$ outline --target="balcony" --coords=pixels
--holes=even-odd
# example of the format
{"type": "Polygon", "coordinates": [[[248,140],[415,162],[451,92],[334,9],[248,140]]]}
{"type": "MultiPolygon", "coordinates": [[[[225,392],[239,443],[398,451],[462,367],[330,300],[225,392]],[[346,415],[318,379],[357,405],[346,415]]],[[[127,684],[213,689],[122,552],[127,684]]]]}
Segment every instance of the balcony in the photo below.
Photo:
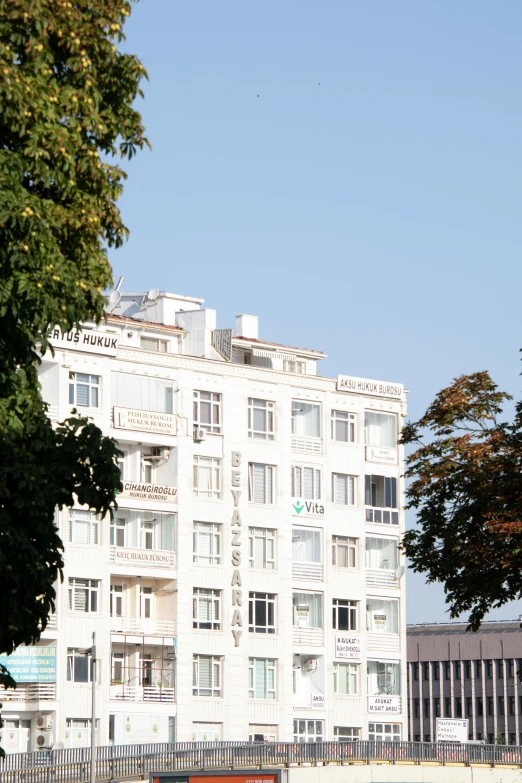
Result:
{"type": "Polygon", "coordinates": [[[110,617],[110,628],[111,632],[115,633],[146,635],[155,635],[163,637],[173,637],[175,634],[175,622],[168,620],[156,620],[145,618],[121,617],[110,617]]]}
{"type": "Polygon", "coordinates": [[[321,455],[323,454],[323,442],[322,438],[311,437],[307,436],[292,436],[291,447],[293,452],[308,454],[321,455]]]}
{"type": "Polygon", "coordinates": [[[397,510],[372,507],[367,507],[366,509],[365,518],[366,522],[372,524],[399,525],[399,514],[397,510]]]}
{"type": "Polygon", "coordinates": [[[321,563],[301,562],[294,562],[292,573],[294,579],[305,581],[323,581],[323,567],[321,563]]]}
{"type": "Polygon", "coordinates": [[[125,684],[114,684],[110,686],[110,700],[115,701],[131,702],[164,703],[174,703],[175,699],[175,691],[174,687],[160,686],[136,686],[125,684]]]}
{"type": "Polygon", "coordinates": [[[56,701],[56,683],[18,683],[16,690],[7,690],[3,692],[1,697],[2,703],[11,702],[27,702],[52,701],[56,701]]]}
{"type": "Polygon", "coordinates": [[[319,646],[323,645],[323,641],[324,637],[322,628],[303,627],[293,626],[293,643],[296,645],[304,645],[319,646]]]}
{"type": "Polygon", "coordinates": [[[399,583],[395,575],[395,570],[382,569],[366,570],[366,571],[366,583],[367,587],[372,587],[384,589],[399,589],[399,583]]]}
{"type": "Polygon", "coordinates": [[[124,565],[132,567],[143,567],[166,568],[171,570],[176,567],[176,554],[172,551],[149,549],[144,549],[110,546],[109,561],[112,564],[124,565]]]}

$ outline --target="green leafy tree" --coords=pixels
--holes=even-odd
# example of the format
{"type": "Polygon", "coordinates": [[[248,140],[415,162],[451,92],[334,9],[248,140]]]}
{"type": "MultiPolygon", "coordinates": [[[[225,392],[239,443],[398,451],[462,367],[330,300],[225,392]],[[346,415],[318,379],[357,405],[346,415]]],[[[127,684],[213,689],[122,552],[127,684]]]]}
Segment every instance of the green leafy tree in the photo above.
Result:
{"type": "Polygon", "coordinates": [[[428,582],[440,582],[444,586],[450,615],[453,619],[467,612],[471,630],[477,630],[486,613],[522,595],[522,404],[517,404],[512,422],[499,422],[505,402],[512,397],[498,390],[487,371],[460,377],[439,393],[422,418],[404,427],[401,442],[416,448],[407,460],[406,476],[411,482],[407,490],[407,507],[416,511],[418,525],[404,535],[403,548],[414,571],[425,573],[428,582]],[[424,432],[430,436],[425,444],[420,440],[424,432]]]}
{"type": "MultiPolygon", "coordinates": [[[[55,429],[49,423],[37,378],[38,365],[48,346],[48,333],[57,325],[65,332],[86,321],[99,322],[103,317],[104,299],[101,292],[113,282],[106,249],[120,246],[128,234],[116,205],[126,175],[112,157],[129,158],[146,143],[140,115],[134,107],[145,72],[138,58],[117,49],[123,38],[122,28],[132,6],[127,0],[0,0],[0,653],[11,653],[17,645],[37,642],[55,603],[54,584],[62,573],[62,545],[54,521],[55,507],[70,506],[75,498],[103,515],[111,509],[120,480],[115,460],[117,445],[88,420],[73,416],[55,429]]],[[[0,669],[0,685],[13,686],[5,669],[0,669]]]]}

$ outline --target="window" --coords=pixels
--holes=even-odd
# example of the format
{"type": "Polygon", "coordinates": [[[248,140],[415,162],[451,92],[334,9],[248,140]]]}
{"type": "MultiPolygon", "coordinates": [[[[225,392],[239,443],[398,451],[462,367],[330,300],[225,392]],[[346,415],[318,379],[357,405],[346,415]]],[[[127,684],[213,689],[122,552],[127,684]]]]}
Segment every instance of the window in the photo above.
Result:
{"type": "Polygon", "coordinates": [[[439,681],[440,676],[439,669],[439,663],[437,662],[433,662],[432,667],[432,672],[434,681],[439,681]]]}
{"type": "Polygon", "coordinates": [[[222,723],[197,722],[192,723],[193,731],[192,737],[193,741],[202,742],[209,742],[213,741],[215,742],[221,740],[222,736],[222,723]]]}
{"type": "Polygon", "coordinates": [[[321,500],[322,494],[322,490],[321,469],[308,466],[294,465],[292,468],[292,496],[295,498],[300,498],[308,500],[321,500]]]}
{"type": "Polygon", "coordinates": [[[453,665],[454,665],[454,679],[459,680],[461,677],[461,668],[460,661],[455,661],[453,665]]]}
{"type": "Polygon", "coordinates": [[[400,695],[400,663],[373,661],[368,661],[367,665],[368,683],[368,695],[400,695]]]}
{"type": "Polygon", "coordinates": [[[514,662],[511,658],[507,661],[508,669],[508,677],[513,679],[514,675],[514,662]]]}
{"type": "Polygon", "coordinates": [[[456,697],[455,700],[455,717],[457,718],[461,718],[463,717],[462,712],[462,698],[460,697],[456,697]]]}
{"type": "Polygon", "coordinates": [[[515,697],[513,696],[509,696],[508,699],[509,704],[508,705],[509,711],[509,715],[513,716],[515,713],[515,697]]]}
{"type": "Polygon", "coordinates": [[[274,440],[274,420],[275,404],[269,401],[253,398],[248,398],[248,437],[253,439],[266,440],[274,440]]]}
{"type": "Polygon", "coordinates": [[[392,477],[388,477],[373,475],[365,475],[365,492],[366,518],[367,522],[390,524],[399,525],[398,511],[392,510],[398,508],[397,501],[397,479],[392,477]]]}
{"type": "Polygon", "coordinates": [[[366,568],[374,570],[396,570],[398,566],[398,551],[396,539],[371,537],[366,537],[366,568]]]}
{"type": "Polygon", "coordinates": [[[140,601],[139,614],[140,618],[147,619],[151,619],[153,616],[153,603],[154,599],[152,587],[140,585],[140,601]]]}
{"type": "Polygon", "coordinates": [[[398,633],[398,601],[382,599],[367,599],[367,630],[370,632],[377,632],[398,633]]]}
{"type": "Polygon", "coordinates": [[[482,697],[476,697],[476,710],[477,716],[483,716],[483,701],[482,697]]]}
{"type": "Polygon", "coordinates": [[[298,743],[315,742],[322,742],[324,735],[324,722],[321,720],[308,720],[294,719],[293,723],[294,737],[294,742],[298,743]]]}
{"type": "Polygon", "coordinates": [[[249,530],[249,564],[251,568],[270,569],[275,569],[275,547],[276,531],[272,529],[260,528],[255,528],[251,527],[249,530]]]}
{"type": "Polygon", "coordinates": [[[446,680],[450,680],[451,676],[451,662],[449,661],[445,661],[444,664],[444,675],[446,680]]]}
{"type": "Polygon", "coordinates": [[[122,517],[112,517],[110,521],[110,543],[112,546],[125,547],[126,543],[126,519],[122,517]]]}
{"type": "Polygon", "coordinates": [[[308,437],[321,438],[321,408],[320,404],[308,403],[300,400],[292,401],[292,434],[302,437],[308,437]]]}
{"type": "Polygon", "coordinates": [[[451,715],[451,697],[444,697],[445,708],[445,716],[448,717],[451,715]]]}
{"type": "Polygon", "coordinates": [[[353,696],[358,695],[359,665],[348,663],[334,663],[333,671],[334,693],[341,695],[349,695],[353,696]]]}
{"type": "Polygon", "coordinates": [[[365,444],[373,446],[387,448],[397,448],[397,415],[375,412],[365,411],[365,444]]]}
{"type": "Polygon", "coordinates": [[[499,713],[503,713],[504,711],[504,697],[502,696],[498,696],[498,711],[499,713]]]}
{"type": "Polygon", "coordinates": [[[276,698],[275,675],[275,659],[253,658],[249,658],[249,698],[274,700],[276,698]]]}
{"type": "Polygon", "coordinates": [[[110,532],[110,541],[112,545],[153,550],[174,551],[175,514],[167,512],[134,510],[119,508],[116,513],[116,518],[111,521],[110,532]]]}
{"type": "Polygon", "coordinates": [[[355,442],[355,415],[344,411],[331,410],[331,436],[333,440],[340,442],[347,442],[351,443],[355,442]]]}
{"type": "Polygon", "coordinates": [[[110,584],[110,617],[123,617],[123,585],[110,584]]]}
{"type": "Polygon", "coordinates": [[[413,713],[415,718],[419,718],[420,716],[420,699],[418,698],[414,698],[413,701],[413,713]]]}
{"type": "Polygon", "coordinates": [[[368,724],[368,737],[370,741],[401,741],[401,724],[379,723],[372,723],[374,722],[368,724]]]}
{"type": "Polygon", "coordinates": [[[216,564],[221,564],[221,525],[215,523],[193,522],[193,562],[197,563],[216,564]]]}
{"type": "Polygon", "coordinates": [[[482,675],[482,669],[481,660],[476,660],[474,663],[475,673],[475,677],[476,679],[480,679],[482,675]]]}
{"type": "Polygon", "coordinates": [[[249,463],[248,468],[248,479],[249,501],[254,503],[263,504],[274,504],[274,481],[275,467],[268,465],[256,463],[249,463]]]}
{"type": "Polygon", "coordinates": [[[222,460],[217,458],[194,456],[193,480],[194,496],[217,499],[221,498],[222,486],[222,460]]]}
{"type": "Polygon", "coordinates": [[[216,656],[198,655],[194,655],[193,660],[193,695],[197,696],[216,697],[221,696],[221,658],[216,656]]]}
{"type": "Polygon", "coordinates": [[[467,660],[468,661],[464,661],[464,666],[465,676],[466,680],[471,678],[471,661],[467,660]]]}
{"type": "Polygon", "coordinates": [[[274,742],[277,740],[278,730],[278,725],[262,724],[249,724],[249,742],[274,742]]]}
{"type": "Polygon", "coordinates": [[[100,376],[86,374],[73,372],[69,372],[69,404],[82,407],[99,407],[100,401],[100,376]]]}
{"type": "Polygon", "coordinates": [[[360,728],[340,726],[336,726],[338,727],[334,727],[334,736],[336,741],[341,742],[355,742],[360,740],[360,728]]]}
{"type": "Polygon", "coordinates": [[[357,630],[358,625],[357,620],[357,610],[358,602],[356,601],[341,599],[333,599],[333,629],[338,630],[357,630]]]}
{"type": "Polygon", "coordinates": [[[92,682],[92,659],[91,654],[87,655],[74,648],[67,649],[67,682],[86,683],[92,682]]]}
{"type": "Polygon", "coordinates": [[[492,677],[492,661],[491,659],[485,661],[486,669],[486,677],[489,679],[493,678],[492,677]]]}
{"type": "Polygon", "coordinates": [[[220,630],[220,591],[211,589],[193,588],[193,628],[212,630],[220,630]]]}
{"type": "Polygon", "coordinates": [[[95,545],[99,544],[99,521],[96,515],[90,511],[75,509],[69,509],[69,542],[76,544],[95,545]]]}
{"type": "Polygon", "coordinates": [[[411,665],[412,677],[414,681],[418,681],[419,677],[419,666],[418,662],[412,662],[411,665]]]}
{"type": "Polygon", "coordinates": [[[286,357],[283,361],[283,371],[296,374],[306,374],[306,362],[301,360],[288,359],[286,357]]]}
{"type": "Polygon", "coordinates": [[[254,633],[271,634],[275,634],[275,595],[269,593],[249,592],[249,632],[254,633]]]}
{"type": "Polygon", "coordinates": [[[357,539],[343,536],[334,536],[332,538],[332,565],[345,568],[357,568],[357,539]]]}
{"type": "Polygon", "coordinates": [[[428,681],[429,680],[430,666],[429,662],[424,662],[423,665],[423,677],[424,681],[428,681]]]}
{"type": "Polygon", "coordinates": [[[428,698],[424,698],[423,701],[423,717],[425,718],[429,718],[430,714],[430,699],[428,698]]]}
{"type": "Polygon", "coordinates": [[[99,580],[84,579],[76,578],[69,578],[68,599],[68,606],[70,611],[79,612],[94,613],[98,613],[98,602],[99,580]]]}
{"type": "Polygon", "coordinates": [[[322,563],[321,550],[321,535],[320,531],[306,528],[300,528],[294,527],[292,530],[293,562],[310,563],[322,563]]]}
{"type": "Polygon", "coordinates": [[[194,390],[193,395],[193,422],[194,428],[201,428],[213,433],[221,433],[221,394],[219,393],[194,390]]]}
{"type": "Polygon", "coordinates": [[[355,477],[349,475],[333,473],[332,476],[332,502],[341,505],[347,505],[351,506],[355,505],[355,477]]]}
{"type": "Polygon", "coordinates": [[[500,659],[496,661],[497,677],[501,679],[503,679],[503,661],[504,660],[500,659]]]}
{"type": "Polygon", "coordinates": [[[472,713],[472,697],[470,696],[466,698],[466,717],[471,717],[472,713]]]}
{"type": "Polygon", "coordinates": [[[143,335],[140,339],[140,348],[148,351],[153,352],[168,353],[168,341],[164,339],[161,339],[149,337],[143,337],[143,335]]]}
{"type": "Polygon", "coordinates": [[[492,716],[494,711],[493,706],[494,708],[493,700],[493,696],[487,696],[487,712],[488,716],[492,716]]]}
{"type": "Polygon", "coordinates": [[[317,593],[293,592],[293,603],[294,627],[304,627],[323,628],[322,617],[322,593],[317,593]]]}
{"type": "Polygon", "coordinates": [[[123,683],[124,679],[124,673],[125,669],[124,660],[124,656],[123,652],[112,652],[111,659],[111,684],[114,685],[123,683]]]}
{"type": "Polygon", "coordinates": [[[111,377],[111,392],[113,405],[138,410],[145,410],[173,414],[173,400],[174,394],[172,381],[143,375],[142,376],[128,373],[112,372],[111,377]]]}

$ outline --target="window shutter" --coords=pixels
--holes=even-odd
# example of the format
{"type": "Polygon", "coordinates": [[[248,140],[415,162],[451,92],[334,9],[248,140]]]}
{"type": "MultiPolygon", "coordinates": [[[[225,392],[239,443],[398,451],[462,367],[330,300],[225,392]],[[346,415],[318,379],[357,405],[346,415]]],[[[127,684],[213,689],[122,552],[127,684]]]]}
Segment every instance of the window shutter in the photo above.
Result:
{"type": "Polygon", "coordinates": [[[76,390],[76,404],[88,407],[89,405],[89,388],[87,384],[81,384],[77,383],[76,390]]]}
{"type": "Polygon", "coordinates": [[[266,466],[266,503],[273,504],[273,476],[274,468],[270,466],[266,466]]]}
{"type": "Polygon", "coordinates": [[[303,477],[304,493],[303,497],[310,500],[314,498],[314,469],[309,467],[302,468],[303,473],[303,477]]]}
{"type": "Polygon", "coordinates": [[[391,479],[387,477],[384,478],[385,491],[384,508],[390,508],[392,500],[391,499],[391,479]]]}
{"type": "Polygon", "coordinates": [[[334,474],[334,503],[339,504],[346,505],[347,501],[346,484],[346,477],[341,474],[334,474]]]}
{"type": "Polygon", "coordinates": [[[365,503],[368,507],[372,505],[371,480],[371,476],[366,474],[365,479],[365,503]]]}
{"type": "Polygon", "coordinates": [[[314,499],[318,500],[321,499],[321,469],[315,469],[314,472],[315,476],[314,477],[314,499]]]}
{"type": "Polygon", "coordinates": [[[266,687],[265,664],[265,659],[255,659],[255,698],[265,698],[266,687]]]}
{"type": "Polygon", "coordinates": [[[391,508],[398,508],[397,499],[397,479],[392,477],[391,482],[391,508]]]}
{"type": "Polygon", "coordinates": [[[336,415],[335,422],[335,440],[345,442],[348,440],[347,435],[347,422],[340,419],[336,415]]]}
{"type": "Polygon", "coordinates": [[[346,476],[347,486],[347,505],[354,505],[355,498],[354,497],[355,480],[353,476],[346,476]]]}
{"type": "Polygon", "coordinates": [[[211,658],[205,658],[199,657],[199,688],[211,688],[211,658]]]}
{"type": "Polygon", "coordinates": [[[298,498],[303,497],[302,482],[302,471],[301,467],[297,466],[292,466],[292,491],[293,497],[298,498]]]}

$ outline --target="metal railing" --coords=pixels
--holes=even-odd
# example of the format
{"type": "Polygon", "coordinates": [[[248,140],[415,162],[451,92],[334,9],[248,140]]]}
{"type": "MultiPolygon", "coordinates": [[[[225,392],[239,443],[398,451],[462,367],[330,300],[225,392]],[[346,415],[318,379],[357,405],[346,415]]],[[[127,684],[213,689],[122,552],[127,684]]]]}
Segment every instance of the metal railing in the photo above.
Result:
{"type": "MultiPolygon", "coordinates": [[[[278,766],[340,764],[383,762],[398,764],[403,762],[421,764],[426,763],[474,765],[514,765],[522,768],[522,746],[479,745],[440,743],[359,741],[355,742],[288,743],[275,742],[262,744],[230,742],[158,744],[98,747],[96,759],[96,780],[101,782],[148,776],[150,772],[237,768],[255,768],[263,766],[278,766]]],[[[0,763],[0,778],[3,783],[88,783],[90,771],[90,748],[71,749],[7,755],[0,763]]]]}

